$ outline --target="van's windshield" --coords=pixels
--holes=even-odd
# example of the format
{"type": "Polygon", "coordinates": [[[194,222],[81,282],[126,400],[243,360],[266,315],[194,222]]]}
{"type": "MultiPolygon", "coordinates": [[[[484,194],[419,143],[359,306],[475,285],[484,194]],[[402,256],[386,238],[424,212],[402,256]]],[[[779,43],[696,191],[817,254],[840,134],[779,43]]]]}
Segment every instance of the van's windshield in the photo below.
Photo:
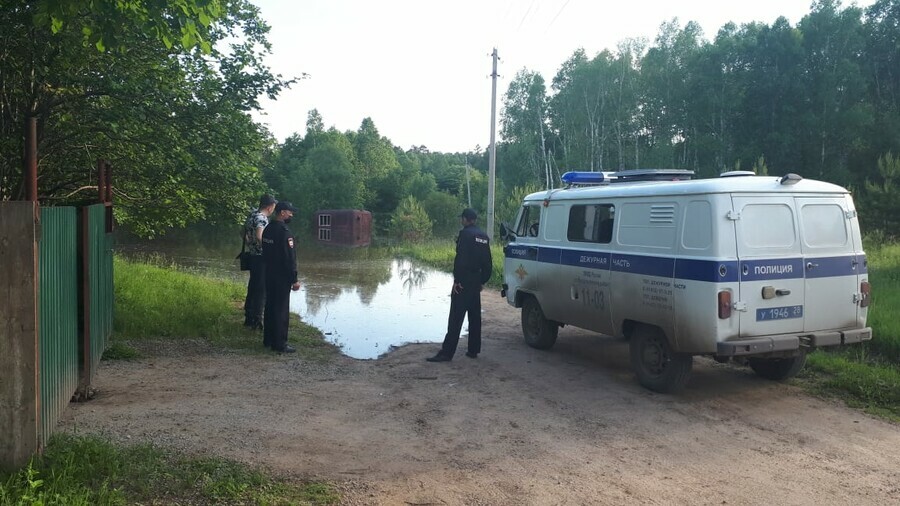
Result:
{"type": "Polygon", "coordinates": [[[539,233],[541,212],[541,206],[536,204],[523,206],[515,232],[516,236],[521,237],[537,237],[539,233]]]}

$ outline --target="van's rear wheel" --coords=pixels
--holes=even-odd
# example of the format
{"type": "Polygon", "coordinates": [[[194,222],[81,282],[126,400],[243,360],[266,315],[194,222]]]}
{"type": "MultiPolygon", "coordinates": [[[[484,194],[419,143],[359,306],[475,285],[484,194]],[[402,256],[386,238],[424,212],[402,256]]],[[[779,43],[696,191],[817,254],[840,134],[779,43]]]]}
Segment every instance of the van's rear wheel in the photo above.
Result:
{"type": "Polygon", "coordinates": [[[673,393],[682,389],[688,380],[692,367],[693,360],[692,355],[674,352],[664,334],[659,328],[650,326],[640,325],[634,331],[630,339],[630,351],[632,366],[641,385],[653,391],[664,393],[673,393]]]}
{"type": "Polygon", "coordinates": [[[530,296],[526,298],[523,304],[521,316],[521,323],[525,342],[530,346],[539,349],[549,349],[554,345],[557,338],[559,326],[556,322],[546,319],[540,305],[535,297],[530,296]]]}
{"type": "Polygon", "coordinates": [[[806,363],[806,353],[802,352],[797,357],[768,359],[764,358],[749,358],[749,365],[754,372],[764,378],[777,381],[782,381],[796,376],[806,363]]]}

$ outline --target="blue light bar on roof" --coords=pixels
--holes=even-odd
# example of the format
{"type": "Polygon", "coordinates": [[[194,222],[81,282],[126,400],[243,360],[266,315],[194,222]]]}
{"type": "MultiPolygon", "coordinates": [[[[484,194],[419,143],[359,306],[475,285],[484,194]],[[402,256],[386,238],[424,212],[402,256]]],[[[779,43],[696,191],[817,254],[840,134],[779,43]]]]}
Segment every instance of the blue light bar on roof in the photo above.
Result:
{"type": "Polygon", "coordinates": [[[599,184],[603,183],[605,181],[604,174],[600,172],[569,171],[563,174],[561,177],[562,182],[567,185],[576,185],[599,184]]]}

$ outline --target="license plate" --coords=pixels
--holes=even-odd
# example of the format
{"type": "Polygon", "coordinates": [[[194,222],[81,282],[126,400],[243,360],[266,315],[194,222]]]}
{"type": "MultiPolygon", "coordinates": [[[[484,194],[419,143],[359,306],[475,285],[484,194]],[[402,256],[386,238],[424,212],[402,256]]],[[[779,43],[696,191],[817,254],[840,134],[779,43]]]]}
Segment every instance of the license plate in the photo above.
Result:
{"type": "Polygon", "coordinates": [[[794,306],[789,306],[759,309],[756,310],[756,321],[766,321],[799,318],[803,317],[803,305],[796,305],[794,306]]]}

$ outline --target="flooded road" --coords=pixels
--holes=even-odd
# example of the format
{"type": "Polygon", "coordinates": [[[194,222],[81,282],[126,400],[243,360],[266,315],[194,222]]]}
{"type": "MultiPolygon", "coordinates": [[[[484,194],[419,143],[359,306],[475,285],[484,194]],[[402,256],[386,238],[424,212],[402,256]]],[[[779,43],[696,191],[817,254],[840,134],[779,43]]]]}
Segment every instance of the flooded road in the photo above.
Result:
{"type": "Polygon", "coordinates": [[[291,311],[300,315],[303,321],[320,329],[327,340],[339,346],[344,354],[357,359],[372,359],[388,352],[391,348],[411,343],[442,342],[445,332],[450,300],[451,275],[425,267],[411,260],[391,258],[360,259],[308,258],[301,258],[300,276],[301,290],[292,294],[291,311]]]}
{"type": "MultiPolygon", "coordinates": [[[[291,311],[299,315],[303,321],[321,330],[327,340],[338,346],[345,355],[358,359],[374,359],[403,344],[428,342],[441,343],[446,329],[452,276],[409,259],[395,258],[388,249],[375,247],[348,249],[309,247],[298,249],[300,290],[291,294],[291,311]]],[[[247,283],[248,273],[239,270],[231,248],[203,248],[177,247],[157,241],[153,242],[120,245],[117,251],[129,258],[160,257],[192,272],[247,283]]],[[[465,321],[463,335],[468,330],[465,321]]]]}

